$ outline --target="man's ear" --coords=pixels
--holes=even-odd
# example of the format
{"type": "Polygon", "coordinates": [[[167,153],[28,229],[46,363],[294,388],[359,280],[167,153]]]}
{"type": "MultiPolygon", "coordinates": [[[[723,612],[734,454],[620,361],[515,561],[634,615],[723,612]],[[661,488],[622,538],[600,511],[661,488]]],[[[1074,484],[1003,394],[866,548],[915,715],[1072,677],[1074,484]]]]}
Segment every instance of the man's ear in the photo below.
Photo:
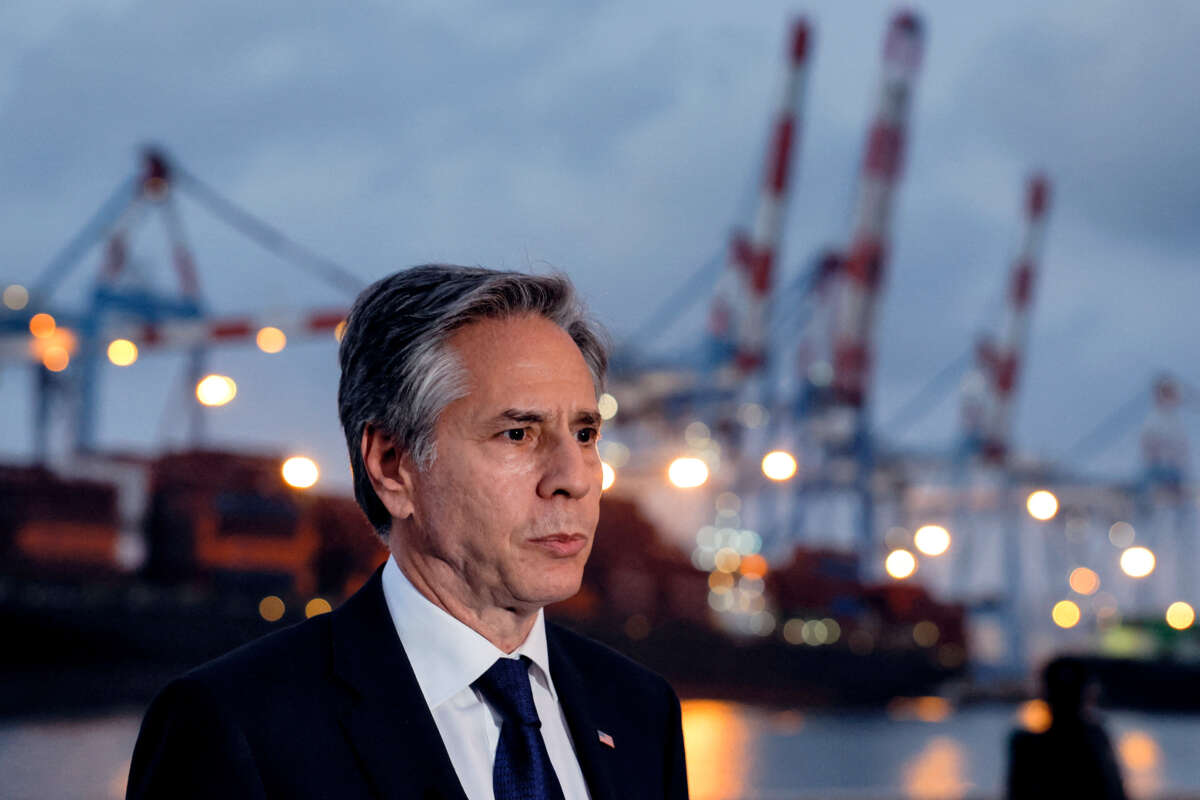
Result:
{"type": "Polygon", "coordinates": [[[361,453],[369,479],[375,492],[394,520],[406,519],[414,513],[413,498],[413,461],[400,451],[389,436],[373,425],[368,424],[364,426],[361,444],[361,453]]]}

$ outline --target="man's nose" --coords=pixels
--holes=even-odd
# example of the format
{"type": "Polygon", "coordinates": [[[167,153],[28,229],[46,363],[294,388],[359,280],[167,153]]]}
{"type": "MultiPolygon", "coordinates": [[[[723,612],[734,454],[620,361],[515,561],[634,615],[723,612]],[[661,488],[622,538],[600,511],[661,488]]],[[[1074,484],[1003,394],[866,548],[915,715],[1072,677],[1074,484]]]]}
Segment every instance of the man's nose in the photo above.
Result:
{"type": "Polygon", "coordinates": [[[545,445],[543,473],[538,485],[538,495],[547,499],[557,496],[572,498],[581,498],[594,488],[598,489],[600,468],[598,457],[594,450],[580,444],[572,433],[554,437],[545,445]]]}

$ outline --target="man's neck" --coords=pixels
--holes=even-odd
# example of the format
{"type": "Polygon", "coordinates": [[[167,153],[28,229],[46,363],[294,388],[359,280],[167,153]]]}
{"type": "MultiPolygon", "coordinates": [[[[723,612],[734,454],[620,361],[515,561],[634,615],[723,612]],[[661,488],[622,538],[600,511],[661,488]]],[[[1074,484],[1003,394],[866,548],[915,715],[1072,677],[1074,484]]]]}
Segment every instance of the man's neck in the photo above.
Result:
{"type": "Polygon", "coordinates": [[[400,570],[418,592],[429,601],[485,638],[504,653],[512,653],[526,640],[537,619],[537,609],[529,610],[501,607],[485,598],[475,597],[463,577],[454,572],[448,564],[440,561],[413,558],[405,548],[397,548],[390,553],[400,570]]]}

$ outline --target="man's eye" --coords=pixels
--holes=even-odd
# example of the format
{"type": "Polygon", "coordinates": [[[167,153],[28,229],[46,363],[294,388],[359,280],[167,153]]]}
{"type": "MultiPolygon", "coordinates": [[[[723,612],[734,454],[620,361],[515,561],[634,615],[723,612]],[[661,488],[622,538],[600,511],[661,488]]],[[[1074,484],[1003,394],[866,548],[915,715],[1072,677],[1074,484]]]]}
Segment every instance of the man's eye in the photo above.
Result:
{"type": "Polygon", "coordinates": [[[515,441],[517,442],[525,440],[527,432],[525,428],[518,428],[505,431],[505,436],[511,441],[515,441]]]}
{"type": "Polygon", "coordinates": [[[588,427],[580,429],[577,433],[577,440],[581,443],[591,443],[597,440],[599,434],[597,429],[588,427]]]}

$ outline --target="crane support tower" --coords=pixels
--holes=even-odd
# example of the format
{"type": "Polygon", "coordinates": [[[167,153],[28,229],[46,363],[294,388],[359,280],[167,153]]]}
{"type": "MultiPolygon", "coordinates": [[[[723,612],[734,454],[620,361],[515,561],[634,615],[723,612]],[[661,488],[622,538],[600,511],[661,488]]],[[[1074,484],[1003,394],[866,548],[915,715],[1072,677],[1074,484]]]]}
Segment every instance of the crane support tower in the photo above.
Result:
{"type": "Polygon", "coordinates": [[[871,362],[870,345],[875,310],[886,263],[891,213],[895,188],[901,174],[912,91],[923,50],[923,29],[919,19],[913,12],[903,11],[893,17],[885,37],[883,55],[883,78],[878,107],[869,131],[860,177],[851,244],[841,266],[843,281],[834,323],[832,398],[833,405],[856,410],[865,407],[871,362]]]}
{"type": "Polygon", "coordinates": [[[1006,463],[1010,447],[1014,400],[1030,325],[1030,310],[1043,240],[1050,188],[1046,176],[1036,173],[1028,182],[1026,205],[1026,225],[1021,251],[1010,273],[1005,321],[1000,342],[985,358],[990,361],[989,386],[992,397],[982,445],[984,463],[1002,465],[1006,463]]]}
{"type": "Polygon", "coordinates": [[[787,78],[770,137],[757,209],[749,236],[739,230],[733,235],[728,257],[728,274],[734,287],[729,298],[719,291],[714,303],[711,320],[714,334],[720,337],[724,329],[732,338],[734,363],[737,374],[742,376],[758,372],[765,362],[768,339],[768,308],[774,277],[774,270],[782,236],[782,222],[789,193],[792,164],[801,126],[802,103],[807,80],[810,31],[807,21],[802,18],[794,22],[790,31],[787,78]]]}

